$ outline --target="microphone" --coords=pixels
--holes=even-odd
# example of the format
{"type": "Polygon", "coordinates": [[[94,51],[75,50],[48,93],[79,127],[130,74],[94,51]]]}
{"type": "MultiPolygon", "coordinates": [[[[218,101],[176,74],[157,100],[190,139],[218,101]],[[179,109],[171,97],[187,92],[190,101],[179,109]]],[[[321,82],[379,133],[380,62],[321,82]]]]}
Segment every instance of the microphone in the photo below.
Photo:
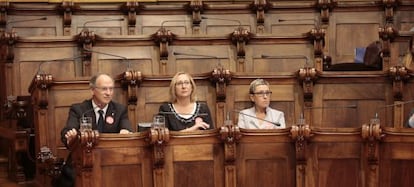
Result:
{"type": "Polygon", "coordinates": [[[164,24],[170,22],[189,22],[189,20],[164,20],[166,21],[162,21],[161,26],[161,28],[164,28],[164,24]]]}
{"type": "Polygon", "coordinates": [[[382,106],[376,108],[376,110],[375,114],[374,119],[378,119],[378,115],[379,111],[380,110],[390,107],[401,105],[401,106],[406,104],[413,103],[414,101],[414,100],[408,100],[408,101],[396,103],[395,104],[391,104],[382,106]]]}
{"type": "Polygon", "coordinates": [[[128,58],[123,56],[112,54],[104,52],[97,51],[85,48],[83,48],[83,50],[93,53],[101,54],[109,56],[116,57],[120,58],[126,61],[127,63],[127,70],[131,69],[130,68],[130,62],[128,58]]]}
{"type": "Polygon", "coordinates": [[[238,23],[238,27],[241,27],[242,24],[240,20],[232,19],[218,18],[213,18],[209,17],[201,16],[201,19],[206,19],[219,20],[228,21],[237,22],[238,23]]]}
{"type": "Polygon", "coordinates": [[[217,63],[219,67],[222,67],[221,63],[218,57],[216,56],[209,55],[197,54],[184,53],[180,52],[173,52],[173,55],[178,56],[176,55],[189,56],[196,56],[201,57],[212,58],[217,60],[217,63]]]}
{"type": "Polygon", "coordinates": [[[123,21],[126,19],[122,18],[108,18],[108,19],[92,20],[84,22],[83,27],[83,31],[89,30],[86,28],[86,26],[87,24],[95,22],[100,22],[115,21],[123,21]]]}
{"type": "MultiPolygon", "coordinates": [[[[274,122],[267,120],[258,118],[255,116],[243,113],[242,112],[237,110],[233,110],[232,112],[246,116],[259,120],[269,123],[275,126],[279,127],[282,125],[279,123],[274,122]]],[[[259,128],[253,121],[249,121],[249,123],[253,125],[258,128],[259,128]]]]}
{"type": "Polygon", "coordinates": [[[261,57],[263,58],[274,59],[305,59],[305,67],[309,67],[309,58],[307,56],[303,55],[283,55],[277,56],[263,55],[262,53],[261,57]]]}
{"type": "Polygon", "coordinates": [[[353,104],[354,105],[349,105],[335,106],[319,107],[307,107],[303,108],[306,110],[309,109],[313,110],[311,109],[333,109],[348,108],[357,108],[357,105],[353,104]]]}
{"type": "Polygon", "coordinates": [[[83,56],[85,55],[80,55],[78,56],[77,56],[69,58],[63,58],[50,60],[44,61],[39,64],[37,73],[38,75],[40,74],[44,74],[46,73],[42,70],[42,66],[47,63],[51,62],[55,62],[69,60],[75,60],[81,58],[85,57],[83,56]]]}
{"type": "Polygon", "coordinates": [[[40,18],[35,18],[27,19],[15,20],[11,20],[7,21],[7,24],[12,23],[26,22],[30,21],[43,20],[47,20],[47,17],[42,17],[40,18]]]}

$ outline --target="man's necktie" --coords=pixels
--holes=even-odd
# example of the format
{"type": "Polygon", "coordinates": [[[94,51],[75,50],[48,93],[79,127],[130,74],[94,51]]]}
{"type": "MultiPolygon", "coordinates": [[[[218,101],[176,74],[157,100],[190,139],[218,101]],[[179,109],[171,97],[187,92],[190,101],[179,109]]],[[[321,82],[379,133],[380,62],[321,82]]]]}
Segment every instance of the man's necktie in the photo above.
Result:
{"type": "Polygon", "coordinates": [[[103,110],[99,110],[98,113],[99,113],[98,126],[98,130],[99,132],[103,132],[104,128],[104,118],[103,114],[104,112],[103,110]]]}

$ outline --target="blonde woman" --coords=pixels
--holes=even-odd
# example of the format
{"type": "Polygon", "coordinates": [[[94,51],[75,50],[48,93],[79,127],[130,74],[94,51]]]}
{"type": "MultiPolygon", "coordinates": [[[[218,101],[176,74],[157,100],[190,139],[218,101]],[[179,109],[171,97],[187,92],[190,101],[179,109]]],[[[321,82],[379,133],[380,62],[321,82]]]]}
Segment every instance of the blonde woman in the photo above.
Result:
{"type": "Polygon", "coordinates": [[[194,81],[191,75],[183,72],[178,72],[172,79],[170,85],[170,93],[171,101],[160,106],[159,113],[165,116],[166,127],[170,130],[175,131],[190,131],[210,129],[214,129],[213,120],[212,122],[210,111],[206,103],[200,102],[196,100],[196,86],[194,81]]]}

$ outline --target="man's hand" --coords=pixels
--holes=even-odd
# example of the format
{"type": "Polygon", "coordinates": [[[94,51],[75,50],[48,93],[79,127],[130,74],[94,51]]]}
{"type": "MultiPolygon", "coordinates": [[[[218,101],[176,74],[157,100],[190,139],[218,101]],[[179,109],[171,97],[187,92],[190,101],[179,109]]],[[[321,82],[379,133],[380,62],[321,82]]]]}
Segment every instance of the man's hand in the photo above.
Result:
{"type": "Polygon", "coordinates": [[[121,129],[119,133],[120,134],[130,134],[133,133],[128,130],[126,129],[121,129]]]}
{"type": "Polygon", "coordinates": [[[75,130],[74,128],[66,132],[65,137],[67,141],[68,142],[66,142],[68,146],[69,144],[77,135],[77,133],[76,128],[75,130]]]}

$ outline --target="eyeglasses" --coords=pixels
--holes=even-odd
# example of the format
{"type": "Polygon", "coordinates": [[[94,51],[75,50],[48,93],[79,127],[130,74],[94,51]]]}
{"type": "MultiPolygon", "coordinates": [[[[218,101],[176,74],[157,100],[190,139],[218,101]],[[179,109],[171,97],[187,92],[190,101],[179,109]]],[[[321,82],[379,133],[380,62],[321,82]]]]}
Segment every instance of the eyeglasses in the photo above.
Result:
{"type": "Polygon", "coordinates": [[[176,81],[175,86],[187,86],[191,84],[191,82],[189,81],[179,81],[181,82],[177,82],[176,81]]]}
{"type": "Polygon", "coordinates": [[[263,91],[259,92],[252,93],[254,94],[261,97],[265,97],[264,96],[268,97],[273,93],[270,91],[263,91]]]}
{"type": "Polygon", "coordinates": [[[114,88],[115,87],[94,87],[97,89],[101,91],[108,91],[113,92],[114,88]]]}

